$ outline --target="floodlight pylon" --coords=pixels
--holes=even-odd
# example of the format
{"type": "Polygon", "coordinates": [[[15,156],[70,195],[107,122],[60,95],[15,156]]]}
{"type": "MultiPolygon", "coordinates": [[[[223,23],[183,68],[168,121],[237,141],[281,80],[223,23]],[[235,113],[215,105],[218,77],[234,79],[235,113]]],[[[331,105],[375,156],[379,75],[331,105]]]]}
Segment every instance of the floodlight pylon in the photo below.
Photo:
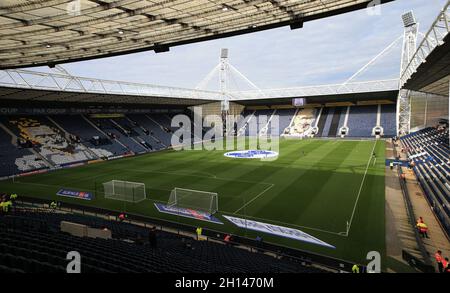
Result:
{"type": "MultiPolygon", "coordinates": [[[[417,49],[417,40],[419,25],[416,21],[412,11],[403,15],[402,18],[404,25],[403,43],[402,50],[401,60],[400,77],[402,76],[417,49]]],[[[399,93],[397,101],[397,115],[396,119],[397,125],[397,135],[403,135],[408,134],[410,130],[411,110],[410,91],[402,89],[399,82],[399,93]]]]}

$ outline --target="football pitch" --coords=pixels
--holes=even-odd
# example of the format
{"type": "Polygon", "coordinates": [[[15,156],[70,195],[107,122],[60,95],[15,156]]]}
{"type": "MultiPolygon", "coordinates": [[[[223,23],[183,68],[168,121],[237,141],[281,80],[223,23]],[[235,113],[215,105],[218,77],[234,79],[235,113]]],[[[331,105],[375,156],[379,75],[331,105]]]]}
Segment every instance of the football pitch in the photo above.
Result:
{"type": "Polygon", "coordinates": [[[384,161],[385,141],[318,140],[287,140],[281,139],[278,160],[268,161],[224,157],[225,151],[165,151],[66,169],[5,181],[0,181],[0,190],[28,196],[97,207],[180,222],[253,238],[260,234],[266,241],[356,262],[364,262],[368,251],[378,251],[385,258],[385,223],[384,210],[385,200],[384,161]],[[219,212],[215,215],[225,224],[217,224],[161,213],[155,208],[154,203],[167,203],[170,193],[176,187],[218,193],[219,212]],[[239,228],[225,219],[223,215],[228,215],[298,229],[332,245],[335,249],[239,228]],[[121,180],[145,183],[147,199],[138,203],[130,203],[104,198],[102,184],[111,180],[121,180]],[[62,188],[94,193],[94,198],[90,201],[59,196],[55,194],[62,188]],[[371,156],[376,152],[376,160],[371,156]]]}

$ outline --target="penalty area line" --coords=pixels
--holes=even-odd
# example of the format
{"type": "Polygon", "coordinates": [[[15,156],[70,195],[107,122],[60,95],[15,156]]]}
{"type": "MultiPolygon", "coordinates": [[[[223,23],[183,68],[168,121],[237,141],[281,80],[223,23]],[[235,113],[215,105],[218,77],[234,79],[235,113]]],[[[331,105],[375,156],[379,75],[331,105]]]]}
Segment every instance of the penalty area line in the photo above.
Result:
{"type": "Polygon", "coordinates": [[[233,213],[234,214],[238,213],[241,210],[247,206],[258,198],[276,185],[273,184],[271,184],[261,192],[254,197],[249,201],[242,206],[233,213]]]}

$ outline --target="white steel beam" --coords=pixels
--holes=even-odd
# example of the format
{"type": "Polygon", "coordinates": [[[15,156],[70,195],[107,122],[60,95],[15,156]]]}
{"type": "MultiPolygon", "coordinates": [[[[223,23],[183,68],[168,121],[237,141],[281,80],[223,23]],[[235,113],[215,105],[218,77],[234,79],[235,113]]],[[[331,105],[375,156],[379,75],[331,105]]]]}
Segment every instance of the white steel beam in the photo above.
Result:
{"type": "Polygon", "coordinates": [[[415,52],[411,59],[407,65],[403,70],[401,74],[400,82],[400,86],[403,87],[406,83],[416,71],[419,66],[424,63],[429,54],[437,47],[444,43],[443,41],[450,31],[450,1],[447,1],[447,3],[441,11],[433,23],[415,52]]]}
{"type": "Polygon", "coordinates": [[[220,96],[214,91],[191,89],[163,86],[126,82],[105,80],[92,78],[77,77],[59,73],[47,73],[24,70],[6,70],[0,72],[0,86],[18,88],[25,88],[39,90],[51,90],[67,92],[94,93],[104,94],[125,95],[174,98],[216,100],[220,100],[220,96]]]}

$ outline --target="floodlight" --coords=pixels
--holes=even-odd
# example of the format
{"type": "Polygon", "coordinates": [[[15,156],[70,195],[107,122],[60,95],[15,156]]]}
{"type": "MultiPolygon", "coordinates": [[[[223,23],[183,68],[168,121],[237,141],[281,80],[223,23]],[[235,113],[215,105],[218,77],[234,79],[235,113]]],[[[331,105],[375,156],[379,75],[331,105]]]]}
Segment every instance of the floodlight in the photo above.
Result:
{"type": "Polygon", "coordinates": [[[410,11],[402,15],[402,19],[405,27],[408,27],[416,24],[417,23],[413,13],[414,12],[410,11]]]}
{"type": "Polygon", "coordinates": [[[228,49],[226,48],[222,48],[221,51],[221,58],[228,58],[228,49]]]}

